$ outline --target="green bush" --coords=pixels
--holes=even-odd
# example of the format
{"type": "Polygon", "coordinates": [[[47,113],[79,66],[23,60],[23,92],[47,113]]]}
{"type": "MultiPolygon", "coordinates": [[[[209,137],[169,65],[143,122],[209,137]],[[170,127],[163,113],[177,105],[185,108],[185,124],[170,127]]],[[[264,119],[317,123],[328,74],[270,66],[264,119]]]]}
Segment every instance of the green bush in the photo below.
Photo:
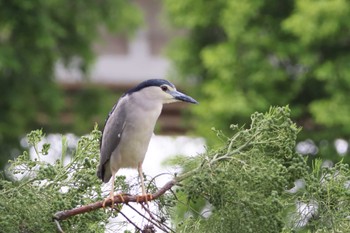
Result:
{"type": "Polygon", "coordinates": [[[306,162],[306,158],[295,152],[297,134],[300,130],[290,119],[290,111],[288,107],[271,108],[266,114],[256,113],[251,116],[251,125],[248,129],[232,126],[234,133],[232,137],[225,137],[220,131],[216,131],[225,144],[221,149],[210,151],[199,156],[180,160],[185,170],[192,174],[190,179],[186,180],[178,191],[180,202],[176,205],[173,216],[178,232],[282,232],[306,231],[310,229],[314,232],[346,232],[350,227],[349,214],[350,199],[349,192],[350,172],[347,164],[340,163],[332,168],[322,167],[320,160],[311,169],[306,162]],[[305,182],[305,187],[292,192],[295,181],[301,179],[305,182]],[[311,208],[308,212],[302,209],[296,209],[303,204],[311,208]],[[312,210],[311,204],[317,208],[312,210]]]}
{"type": "MultiPolygon", "coordinates": [[[[99,140],[101,133],[95,128],[90,135],[81,137],[74,152],[70,155],[66,155],[67,149],[67,141],[63,137],[63,145],[61,158],[57,159],[54,163],[45,162],[44,156],[47,156],[50,146],[49,144],[44,144],[40,149],[38,145],[42,140],[44,136],[41,130],[32,131],[27,137],[30,146],[34,147],[38,159],[32,160],[26,151],[16,159],[10,162],[10,166],[6,173],[12,177],[11,181],[0,178],[0,232],[56,232],[56,226],[52,218],[55,212],[70,209],[97,201],[103,200],[101,189],[101,184],[96,175],[96,167],[98,162],[99,150],[99,140]],[[71,156],[69,164],[64,164],[64,161],[67,156],[71,156]],[[22,177],[19,181],[15,175],[22,177]]],[[[71,232],[104,232],[106,223],[111,214],[107,211],[100,210],[76,216],[61,222],[62,229],[71,232]]],[[[117,182],[126,189],[124,178],[122,176],[117,182]]]]}
{"type": "MultiPolygon", "coordinates": [[[[174,192],[168,192],[160,198],[152,201],[157,205],[157,215],[162,223],[168,219],[172,218],[173,228],[176,232],[286,232],[347,232],[350,227],[349,214],[350,198],[350,173],[349,166],[340,162],[332,167],[323,166],[322,160],[315,160],[311,167],[307,165],[306,158],[295,152],[296,137],[300,130],[290,119],[290,111],[288,107],[272,107],[266,114],[254,113],[251,117],[250,127],[230,126],[234,133],[232,137],[228,137],[219,131],[215,131],[223,142],[223,146],[216,150],[211,150],[194,157],[179,157],[170,162],[180,164],[183,168],[183,172],[175,176],[178,186],[174,192]],[[304,187],[295,187],[295,180],[303,180],[304,187]]],[[[44,157],[50,154],[50,144],[41,144],[44,136],[41,130],[34,131],[27,135],[29,145],[33,147],[38,158],[32,160],[27,151],[11,162],[6,174],[12,179],[5,179],[3,175],[0,180],[0,232],[54,232],[57,228],[51,217],[57,212],[103,200],[105,194],[101,193],[101,184],[96,175],[96,167],[98,162],[100,131],[95,127],[91,134],[81,137],[75,150],[70,154],[67,149],[67,141],[63,136],[61,157],[53,163],[45,162],[44,157]],[[64,160],[69,156],[71,161],[65,165],[64,160]]],[[[74,216],[60,222],[62,229],[71,232],[104,232],[109,218],[116,216],[119,212],[107,210],[94,211],[74,216]]],[[[129,192],[130,188],[123,177],[117,177],[116,187],[124,192],[129,192]]]]}

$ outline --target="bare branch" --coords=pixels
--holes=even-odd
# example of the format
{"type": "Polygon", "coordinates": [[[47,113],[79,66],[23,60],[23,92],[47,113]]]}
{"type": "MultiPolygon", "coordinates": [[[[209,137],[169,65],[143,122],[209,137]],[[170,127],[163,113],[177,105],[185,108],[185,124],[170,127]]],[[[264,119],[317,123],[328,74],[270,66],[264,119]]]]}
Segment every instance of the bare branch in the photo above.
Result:
{"type": "MultiPolygon", "coordinates": [[[[105,201],[100,201],[93,203],[83,206],[75,208],[70,210],[60,211],[54,214],[53,219],[58,221],[67,219],[68,218],[76,215],[85,213],[93,211],[98,209],[103,208],[103,202],[105,201]]],[[[143,203],[150,201],[147,196],[139,196],[135,195],[133,196],[126,194],[121,194],[123,195],[118,195],[114,196],[114,204],[128,203],[132,202],[143,203]]],[[[172,180],[166,183],[165,185],[152,195],[152,199],[156,199],[160,197],[162,195],[168,190],[172,188],[179,180],[175,178],[175,179],[172,180]]],[[[106,200],[105,206],[111,206],[112,204],[112,200],[108,200],[107,202],[106,200]]]]}
{"type": "Polygon", "coordinates": [[[123,213],[120,211],[118,212],[131,224],[132,224],[140,233],[142,229],[140,228],[133,222],[123,213]]]}
{"type": "Polygon", "coordinates": [[[62,229],[58,220],[54,219],[54,221],[56,224],[57,228],[60,233],[64,233],[64,231],[62,229]]]}
{"type": "Polygon", "coordinates": [[[158,224],[153,224],[155,225],[161,230],[164,232],[170,232],[168,231],[174,232],[173,230],[161,221],[159,220],[155,217],[154,216],[150,210],[151,209],[148,209],[142,202],[141,204],[142,206],[149,215],[153,221],[154,221],[158,224]]]}

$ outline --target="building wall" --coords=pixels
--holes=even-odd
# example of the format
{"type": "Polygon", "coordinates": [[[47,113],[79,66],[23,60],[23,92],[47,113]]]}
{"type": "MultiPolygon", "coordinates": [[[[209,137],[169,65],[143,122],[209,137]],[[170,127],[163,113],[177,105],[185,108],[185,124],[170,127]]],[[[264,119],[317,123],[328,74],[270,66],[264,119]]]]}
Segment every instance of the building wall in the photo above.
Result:
{"type": "MultiPolygon", "coordinates": [[[[94,83],[120,85],[131,85],[150,78],[166,78],[170,67],[170,61],[164,57],[164,49],[170,38],[176,33],[170,30],[165,21],[165,17],[162,13],[162,8],[161,1],[157,0],[136,0],[135,3],[140,6],[143,12],[145,22],[142,28],[139,28],[133,36],[129,38],[125,35],[115,35],[108,33],[105,29],[101,29],[100,33],[101,40],[97,41],[94,46],[94,50],[97,56],[96,61],[91,68],[89,75],[89,79],[94,83]]],[[[68,68],[59,63],[56,66],[56,76],[58,81],[65,84],[82,82],[84,80],[82,74],[77,67],[79,66],[79,61],[77,58],[68,68]]]]}

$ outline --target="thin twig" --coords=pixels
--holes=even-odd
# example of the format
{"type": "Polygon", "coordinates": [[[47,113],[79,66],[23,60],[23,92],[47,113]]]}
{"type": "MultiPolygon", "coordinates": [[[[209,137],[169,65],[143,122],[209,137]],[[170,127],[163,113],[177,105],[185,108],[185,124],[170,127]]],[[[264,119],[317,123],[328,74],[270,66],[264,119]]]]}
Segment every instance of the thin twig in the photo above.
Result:
{"type": "Polygon", "coordinates": [[[226,154],[223,154],[225,155],[219,157],[215,156],[209,163],[211,165],[221,160],[230,159],[232,155],[240,152],[245,148],[251,145],[251,141],[259,134],[257,133],[255,134],[241,146],[238,148],[234,150],[232,150],[232,146],[230,143],[230,150],[227,150],[226,154]]]}
{"type": "Polygon", "coordinates": [[[62,229],[58,220],[54,219],[54,221],[56,224],[57,228],[60,233],[64,233],[64,231],[62,229]]]}
{"type": "Polygon", "coordinates": [[[143,214],[135,208],[128,204],[125,205],[127,205],[134,211],[149,222],[156,226],[157,227],[161,230],[165,230],[160,226],[159,227],[156,220],[156,222],[152,221],[153,220],[149,218],[143,214]]]}
{"type": "Polygon", "coordinates": [[[123,213],[120,211],[118,211],[126,220],[134,226],[137,230],[141,232],[143,230],[140,228],[133,222],[123,213]]]}
{"type": "Polygon", "coordinates": [[[164,224],[153,216],[153,215],[149,209],[145,207],[143,203],[141,203],[142,206],[152,219],[158,223],[160,227],[159,228],[164,231],[167,232],[168,232],[167,230],[162,227],[164,227],[171,231],[172,232],[176,232],[174,231],[169,227],[165,224],[164,224]]]}

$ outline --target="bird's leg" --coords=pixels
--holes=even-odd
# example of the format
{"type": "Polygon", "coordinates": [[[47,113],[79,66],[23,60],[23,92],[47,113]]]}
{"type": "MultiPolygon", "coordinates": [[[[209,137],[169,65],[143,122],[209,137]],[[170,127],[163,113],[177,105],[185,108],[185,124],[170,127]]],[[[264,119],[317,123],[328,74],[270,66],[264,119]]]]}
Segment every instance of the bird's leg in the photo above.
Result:
{"type": "MultiPolygon", "coordinates": [[[[105,208],[106,203],[109,199],[110,200],[112,201],[111,208],[115,207],[114,206],[114,186],[116,173],[112,173],[112,177],[111,181],[112,181],[111,187],[112,185],[109,197],[105,198],[103,202],[102,207],[105,208]]],[[[124,197],[123,199],[123,194],[117,194],[120,198],[123,203],[125,202],[124,197]]]]}
{"type": "Polygon", "coordinates": [[[142,164],[140,161],[138,164],[138,170],[141,183],[142,192],[142,196],[144,196],[147,204],[148,199],[151,200],[152,200],[152,196],[153,195],[149,194],[150,195],[146,194],[144,182],[144,178],[142,170],[142,164]]]}
{"type": "Polygon", "coordinates": [[[138,164],[138,171],[141,183],[142,193],[142,195],[146,195],[146,193],[144,183],[144,178],[142,170],[142,164],[140,161],[138,164]]]}
{"type": "Polygon", "coordinates": [[[105,208],[105,206],[106,202],[110,199],[112,202],[111,208],[112,207],[113,209],[114,203],[114,185],[116,173],[112,173],[112,177],[111,182],[112,182],[111,187],[112,185],[109,197],[106,198],[103,202],[103,208],[105,208]]]}

